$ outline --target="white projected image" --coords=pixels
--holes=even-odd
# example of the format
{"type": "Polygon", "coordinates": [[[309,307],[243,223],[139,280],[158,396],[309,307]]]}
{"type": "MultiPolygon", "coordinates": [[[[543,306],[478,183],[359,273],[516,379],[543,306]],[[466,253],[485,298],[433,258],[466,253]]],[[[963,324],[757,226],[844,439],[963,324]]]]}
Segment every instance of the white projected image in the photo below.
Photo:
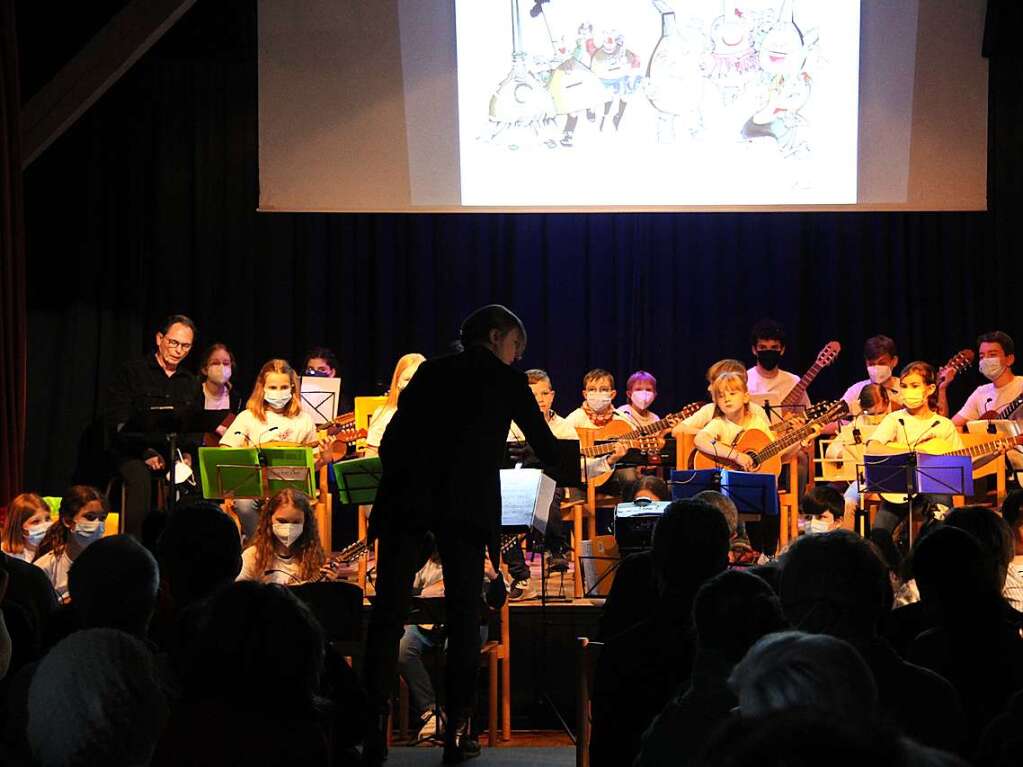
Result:
{"type": "Polygon", "coordinates": [[[455,0],[462,205],[558,206],[847,204],[856,202],[860,0],[523,0],[455,0]]]}

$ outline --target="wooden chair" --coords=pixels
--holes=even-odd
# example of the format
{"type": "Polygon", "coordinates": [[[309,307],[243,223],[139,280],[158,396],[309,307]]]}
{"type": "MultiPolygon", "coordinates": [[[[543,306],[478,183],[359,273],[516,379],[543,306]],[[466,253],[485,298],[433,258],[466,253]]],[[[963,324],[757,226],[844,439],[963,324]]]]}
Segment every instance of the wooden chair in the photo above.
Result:
{"type": "Polygon", "coordinates": [[[587,512],[586,499],[574,499],[561,502],[560,510],[563,522],[572,521],[572,542],[574,565],[573,581],[574,585],[574,594],[577,598],[582,592],[581,565],[583,553],[582,548],[582,542],[584,538],[584,517],[587,512]]]}
{"type": "MultiPolygon", "coordinates": [[[[488,672],[488,746],[495,747],[498,742],[498,730],[500,726],[500,739],[505,742],[511,740],[511,682],[510,659],[510,621],[509,604],[507,600],[499,612],[499,639],[485,641],[481,646],[480,655],[481,663],[486,665],[488,672]]],[[[409,740],[409,690],[404,680],[399,678],[399,700],[398,737],[403,740],[409,740]]]]}
{"type": "MultiPolygon", "coordinates": [[[[974,469],[973,474],[974,480],[990,477],[995,477],[995,484],[994,493],[983,499],[983,505],[992,505],[995,509],[999,509],[1004,501],[1007,494],[1006,484],[1007,480],[1006,459],[1004,454],[995,454],[992,458],[974,469]]],[[[964,433],[960,435],[964,446],[968,448],[980,443],[992,440],[994,436],[987,434],[980,434],[964,433]]]]}
{"type": "Polygon", "coordinates": [[[594,642],[585,637],[578,637],[577,642],[578,653],[577,696],[577,716],[576,761],[577,767],[589,767],[589,750],[591,735],[591,699],[597,663],[604,644],[598,642],[594,642]]]}
{"type": "MultiPolygon", "coordinates": [[[[332,532],[331,528],[332,518],[332,496],[330,492],[328,478],[329,465],[325,464],[319,468],[318,485],[318,496],[315,500],[314,508],[320,540],[324,552],[332,553],[332,532]]],[[[364,588],[364,584],[360,584],[360,588],[364,588]]]]}
{"type": "MultiPolygon", "coordinates": [[[[359,429],[368,430],[371,417],[378,407],[386,404],[387,396],[357,396],[354,399],[355,429],[359,429]]],[[[360,453],[365,449],[366,443],[365,437],[356,443],[356,448],[360,453]]]]}

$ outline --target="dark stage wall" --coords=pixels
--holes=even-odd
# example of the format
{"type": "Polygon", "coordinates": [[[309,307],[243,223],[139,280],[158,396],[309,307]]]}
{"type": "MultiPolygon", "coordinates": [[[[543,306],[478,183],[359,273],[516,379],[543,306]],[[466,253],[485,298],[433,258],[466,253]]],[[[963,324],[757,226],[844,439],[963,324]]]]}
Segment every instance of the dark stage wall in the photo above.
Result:
{"type": "MultiPolygon", "coordinates": [[[[171,311],[187,312],[200,323],[199,346],[218,339],[229,343],[239,359],[238,384],[247,390],[257,367],[272,355],[298,359],[308,345],[327,344],[339,353],[349,394],[381,393],[398,355],[410,351],[438,354],[454,338],[460,317],[480,303],[502,301],[522,314],[531,336],[523,366],[550,369],[563,413],[576,406],[582,374],[591,366],[609,367],[620,379],[642,366],[661,380],[659,412],[703,395],[702,370],[723,355],[749,359],[748,328],[760,316],[774,316],[790,328],[786,367],[801,373],[828,339],[839,339],[846,351],[810,390],[814,399],[840,394],[848,384],[863,377],[862,339],[880,331],[897,338],[903,362],[919,356],[940,363],[987,328],[1002,327],[1023,342],[1018,299],[1023,268],[1017,219],[1023,186],[1023,66],[1003,58],[992,60],[991,212],[962,214],[450,215],[381,215],[257,214],[257,106],[255,1],[198,2],[191,12],[26,173],[29,327],[27,488],[59,493],[75,474],[95,482],[100,471],[87,433],[117,363],[150,349],[156,321],[171,311]]],[[[458,390],[437,405],[437,445],[442,445],[444,418],[462,417],[458,390]]],[[[954,405],[981,379],[974,373],[951,392],[954,405]]]]}

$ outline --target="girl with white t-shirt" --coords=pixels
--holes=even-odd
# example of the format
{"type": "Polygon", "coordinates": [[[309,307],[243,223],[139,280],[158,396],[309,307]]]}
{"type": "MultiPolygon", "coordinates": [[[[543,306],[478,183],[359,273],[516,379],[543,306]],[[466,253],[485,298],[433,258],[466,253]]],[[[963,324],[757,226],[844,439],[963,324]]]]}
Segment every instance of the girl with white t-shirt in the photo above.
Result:
{"type": "Polygon", "coordinates": [[[103,537],[105,522],[109,509],[105,496],[92,486],[77,485],[69,488],[63,496],[59,510],[59,520],[49,528],[39,544],[33,563],[45,572],[60,599],[66,602],[68,598],[67,578],[72,563],[87,546],[103,537]]]}
{"type": "Polygon", "coordinates": [[[289,585],[296,585],[317,579],[326,558],[320,542],[315,514],[310,499],[300,491],[286,488],[273,496],[261,514],[250,546],[243,551],[241,572],[236,580],[289,585]]]}
{"type": "MultiPolygon", "coordinates": [[[[329,453],[327,442],[317,440],[316,428],[311,418],[301,407],[299,378],[288,362],[282,359],[272,359],[261,367],[255,386],[244,410],[238,415],[220,441],[222,447],[257,447],[270,443],[283,442],[298,445],[317,444],[320,450],[316,465],[318,469],[329,453]]],[[[248,540],[255,531],[259,517],[257,501],[240,499],[234,502],[234,509],[240,520],[244,537],[248,540]]]]}
{"type": "Polygon", "coordinates": [[[729,372],[718,375],[711,387],[715,407],[714,418],[694,436],[694,447],[712,458],[726,458],[736,463],[743,470],[751,470],[753,460],[745,453],[732,447],[737,438],[744,432],[753,429],[763,431],[773,442],[774,436],[765,418],[752,410],[745,377],[735,372],[729,372]]]}
{"type": "Polygon", "coordinates": [[[397,410],[399,396],[411,380],[418,368],[426,358],[420,353],[409,353],[401,357],[395,366],[387,396],[387,401],[375,410],[371,416],[367,434],[365,456],[377,456],[385,430],[397,410]]]}
{"type": "Polygon", "coordinates": [[[32,493],[24,493],[15,497],[10,503],[2,537],[2,552],[29,563],[34,559],[39,545],[51,525],[51,509],[39,495],[32,493]]]}
{"type": "MultiPolygon", "coordinates": [[[[963,445],[957,428],[950,419],[937,414],[937,376],[934,366],[922,361],[915,361],[904,367],[900,375],[900,390],[904,407],[888,414],[877,427],[867,444],[866,454],[879,455],[905,453],[911,450],[927,449],[928,443],[938,440],[946,444],[938,452],[962,449],[963,445]]],[[[890,536],[896,525],[907,514],[909,504],[896,504],[884,499],[872,525],[872,537],[876,539],[878,534],[890,536]]],[[[942,495],[924,495],[919,497],[923,502],[951,505],[951,497],[942,495]]]]}

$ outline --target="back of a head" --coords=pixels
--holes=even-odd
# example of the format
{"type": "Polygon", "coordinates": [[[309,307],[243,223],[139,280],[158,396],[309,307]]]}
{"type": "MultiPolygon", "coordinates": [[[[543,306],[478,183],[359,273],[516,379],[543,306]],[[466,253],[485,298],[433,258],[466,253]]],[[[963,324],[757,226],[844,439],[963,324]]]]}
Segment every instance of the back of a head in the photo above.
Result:
{"type": "Polygon", "coordinates": [[[693,607],[693,622],[701,651],[716,651],[727,661],[733,664],[741,660],[756,641],[767,634],[783,630],[787,627],[779,599],[763,579],[746,571],[730,570],[711,578],[697,592],[693,607]]]}
{"type": "Polygon", "coordinates": [[[662,594],[691,597],[703,582],[727,568],[730,535],[727,524],[719,511],[704,501],[686,499],[673,502],[666,508],[654,531],[652,552],[653,572],[662,594]]]}
{"type": "Polygon", "coordinates": [[[1007,569],[1014,556],[1014,545],[1011,529],[1004,519],[992,510],[982,507],[960,507],[952,510],[945,519],[946,524],[971,533],[975,538],[988,558],[991,567],[995,569],[999,583],[1004,584],[1007,569]]]}
{"type": "Polygon", "coordinates": [[[659,501],[671,501],[671,493],[666,482],[659,477],[651,475],[643,475],[633,486],[632,493],[634,498],[638,495],[643,494],[645,498],[652,494],[659,501]]]}
{"type": "Polygon", "coordinates": [[[1021,508],[1023,508],[1023,490],[1016,489],[1010,492],[1006,497],[1002,505],[1001,510],[1002,517],[1012,530],[1017,530],[1023,523],[1023,518],[1021,518],[1021,508]]]}
{"type": "Polygon", "coordinates": [[[56,645],[39,663],[28,691],[26,736],[37,764],[43,766],[139,765],[148,763],[166,717],[166,703],[150,651],[141,641],[115,629],[88,629],[74,633],[56,645]]]}
{"type": "Polygon", "coordinates": [[[960,609],[978,605],[1000,595],[1001,588],[990,565],[990,557],[985,554],[980,544],[972,534],[959,528],[943,524],[921,539],[913,552],[912,569],[923,601],[945,609],[960,609]]]}
{"type": "Polygon", "coordinates": [[[176,605],[179,609],[195,601],[205,598],[221,586],[234,581],[241,569],[241,544],[238,529],[234,523],[217,505],[207,501],[198,501],[178,508],[168,522],[159,540],[157,551],[162,579],[167,585],[176,605]]]}
{"type": "Polygon", "coordinates": [[[800,537],[782,558],[779,593],[786,616],[796,628],[806,632],[827,634],[850,640],[874,637],[879,622],[892,603],[891,584],[886,567],[868,543],[850,531],[838,530],[832,532],[800,537]]]}
{"type": "Polygon", "coordinates": [[[732,673],[729,683],[738,698],[742,716],[755,718],[775,712],[796,709],[808,709],[846,722],[855,728],[871,728],[876,722],[877,690],[872,673],[857,651],[845,641],[829,636],[790,631],[769,635],[757,641],[732,673]]]}
{"type": "Polygon", "coordinates": [[[265,691],[272,691],[277,699],[288,702],[293,711],[301,711],[311,705],[324,660],[325,642],[322,628],[308,608],[285,587],[253,582],[236,582],[222,589],[208,602],[192,655],[193,661],[185,679],[185,695],[192,700],[215,698],[225,700],[242,708],[265,705],[265,691]]]}
{"type": "Polygon", "coordinates": [[[738,511],[734,502],[727,496],[717,491],[711,490],[704,490],[694,496],[694,499],[704,501],[717,509],[723,516],[728,526],[730,534],[734,535],[738,527],[738,511]]]}
{"type": "Polygon", "coordinates": [[[464,348],[481,345],[487,345],[490,340],[489,335],[491,330],[496,330],[501,337],[514,329],[518,329],[525,340],[526,332],[521,319],[505,306],[498,304],[490,304],[474,311],[463,321],[460,331],[460,341],[464,348]]]}
{"type": "Polygon", "coordinates": [[[68,587],[72,605],[83,628],[117,628],[137,636],[143,636],[155,606],[159,582],[159,572],[156,560],[150,552],[133,538],[126,536],[112,536],[103,538],[88,546],[74,561],[68,574],[68,587]]]}

